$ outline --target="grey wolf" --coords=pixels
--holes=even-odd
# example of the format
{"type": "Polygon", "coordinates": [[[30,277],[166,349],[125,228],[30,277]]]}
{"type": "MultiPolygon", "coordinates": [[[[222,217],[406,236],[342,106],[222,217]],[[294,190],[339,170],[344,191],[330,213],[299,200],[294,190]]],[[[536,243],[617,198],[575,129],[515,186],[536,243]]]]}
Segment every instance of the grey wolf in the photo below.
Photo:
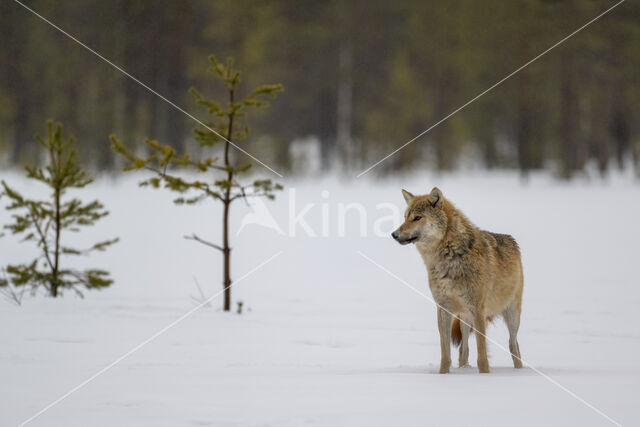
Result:
{"type": "Polygon", "coordinates": [[[429,285],[434,301],[438,304],[437,317],[441,348],[440,373],[448,373],[451,365],[451,341],[459,347],[459,367],[467,366],[469,353],[468,340],[470,333],[475,330],[478,356],[477,365],[480,373],[490,372],[487,356],[486,335],[487,322],[500,315],[506,323],[509,333],[509,347],[515,368],[522,368],[522,361],[517,337],[520,321],[523,287],[523,272],[519,247],[513,236],[485,231],[478,228],[444,196],[438,188],[434,188],[428,195],[415,196],[405,190],[401,190],[407,204],[404,223],[391,235],[401,245],[415,244],[427,268],[429,285]]]}

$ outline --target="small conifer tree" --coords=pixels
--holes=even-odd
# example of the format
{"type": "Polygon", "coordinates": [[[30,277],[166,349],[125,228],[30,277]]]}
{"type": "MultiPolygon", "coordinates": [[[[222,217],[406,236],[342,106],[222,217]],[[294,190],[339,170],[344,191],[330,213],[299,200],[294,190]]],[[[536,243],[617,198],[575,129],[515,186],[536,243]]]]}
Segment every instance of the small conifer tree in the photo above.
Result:
{"type": "Polygon", "coordinates": [[[44,288],[52,298],[61,295],[63,290],[69,289],[82,296],[80,288],[99,289],[109,286],[112,282],[107,272],[99,269],[77,270],[62,265],[63,256],[72,256],[87,255],[95,251],[102,251],[119,240],[115,239],[99,242],[86,249],[77,249],[64,244],[63,232],[78,232],[84,227],[91,226],[109,213],[99,201],[84,203],[78,198],[64,199],[68,190],[83,188],[93,182],[83,169],[77,165],[73,138],[64,141],[62,135],[62,125],[47,121],[47,140],[36,134],[36,138],[47,153],[47,167],[26,166],[26,176],[47,185],[51,191],[50,198],[43,200],[29,199],[10,187],[6,182],[2,179],[0,195],[9,199],[6,209],[12,213],[13,223],[3,225],[5,229],[16,235],[24,236],[23,241],[35,242],[40,252],[39,256],[29,263],[6,266],[7,280],[15,286],[29,286],[34,294],[40,288],[44,288]]]}
{"type": "Polygon", "coordinates": [[[188,153],[178,153],[171,145],[163,144],[151,139],[145,141],[151,152],[150,157],[142,157],[138,155],[115,136],[111,134],[112,149],[126,159],[125,171],[145,169],[152,172],[154,176],[141,182],[140,186],[162,187],[180,194],[173,202],[178,205],[192,205],[207,199],[220,202],[223,208],[222,229],[222,243],[218,244],[207,241],[194,234],[185,238],[193,240],[220,251],[223,256],[223,269],[224,311],[229,311],[231,307],[231,273],[230,269],[231,251],[229,235],[229,217],[231,204],[238,199],[246,199],[247,196],[274,199],[276,190],[281,190],[282,186],[269,179],[257,179],[248,184],[242,184],[238,178],[252,167],[251,162],[242,162],[232,159],[231,146],[248,137],[249,129],[242,121],[249,109],[268,106],[265,98],[274,97],[277,92],[282,91],[282,85],[264,85],[257,88],[243,98],[238,97],[237,88],[240,82],[240,73],[234,68],[232,59],[228,59],[226,64],[219,63],[214,56],[209,56],[211,65],[208,70],[224,85],[227,99],[220,103],[205,97],[193,87],[190,91],[198,104],[206,109],[209,119],[202,122],[207,126],[199,126],[194,129],[194,137],[202,148],[211,148],[222,142],[222,162],[216,157],[208,157],[196,160],[188,153]],[[193,171],[202,175],[216,171],[219,175],[211,180],[186,178],[189,171],[193,171]]]}

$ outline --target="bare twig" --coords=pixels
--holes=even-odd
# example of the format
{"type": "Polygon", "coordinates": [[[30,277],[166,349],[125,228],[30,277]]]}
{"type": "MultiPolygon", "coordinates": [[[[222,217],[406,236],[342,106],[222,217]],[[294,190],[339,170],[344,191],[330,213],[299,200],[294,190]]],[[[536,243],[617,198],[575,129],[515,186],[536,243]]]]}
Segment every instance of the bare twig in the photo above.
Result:
{"type": "Polygon", "coordinates": [[[13,284],[7,279],[4,271],[2,271],[2,276],[4,276],[0,278],[0,294],[9,302],[18,306],[21,306],[22,300],[27,286],[23,286],[20,292],[18,292],[13,284]]]}
{"type": "Polygon", "coordinates": [[[221,251],[224,249],[220,246],[202,239],[193,233],[191,236],[184,236],[184,238],[188,240],[192,240],[221,251]]]}
{"type": "Polygon", "coordinates": [[[207,298],[202,290],[196,277],[194,275],[194,281],[197,288],[200,296],[198,297],[191,296],[191,297],[198,305],[203,304],[204,307],[210,307],[211,305],[210,301],[207,301],[207,298]]]}
{"type": "Polygon", "coordinates": [[[82,299],[84,299],[84,295],[83,294],[76,286],[72,286],[71,288],[76,294],[76,295],[82,299]]]}

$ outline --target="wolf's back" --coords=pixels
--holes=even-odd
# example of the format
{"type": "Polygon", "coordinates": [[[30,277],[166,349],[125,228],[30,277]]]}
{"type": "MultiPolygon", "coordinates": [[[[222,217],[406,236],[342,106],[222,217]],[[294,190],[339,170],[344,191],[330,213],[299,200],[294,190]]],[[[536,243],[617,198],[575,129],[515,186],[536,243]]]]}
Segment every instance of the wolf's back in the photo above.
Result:
{"type": "Polygon", "coordinates": [[[490,246],[500,258],[507,260],[515,258],[520,259],[520,249],[518,244],[512,235],[481,231],[490,246]]]}

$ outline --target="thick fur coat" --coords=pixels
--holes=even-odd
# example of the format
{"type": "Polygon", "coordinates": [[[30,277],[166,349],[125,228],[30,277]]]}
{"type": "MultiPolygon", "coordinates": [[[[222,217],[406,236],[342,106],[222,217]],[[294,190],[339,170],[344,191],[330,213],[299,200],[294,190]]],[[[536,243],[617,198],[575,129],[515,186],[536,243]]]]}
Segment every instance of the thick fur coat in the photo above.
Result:
{"type": "Polygon", "coordinates": [[[461,211],[445,198],[439,188],[434,188],[429,195],[417,196],[402,190],[407,204],[404,223],[391,235],[401,244],[414,243],[426,265],[431,293],[438,306],[438,323],[441,345],[440,373],[448,373],[451,365],[450,348],[451,338],[455,344],[460,344],[459,366],[468,365],[468,338],[471,331],[475,331],[478,354],[478,368],[481,373],[489,373],[486,343],[486,323],[497,316],[503,316],[509,331],[509,346],[515,368],[521,368],[522,364],[517,337],[520,320],[523,285],[523,273],[519,246],[512,236],[481,230],[472,224],[461,211]]]}

